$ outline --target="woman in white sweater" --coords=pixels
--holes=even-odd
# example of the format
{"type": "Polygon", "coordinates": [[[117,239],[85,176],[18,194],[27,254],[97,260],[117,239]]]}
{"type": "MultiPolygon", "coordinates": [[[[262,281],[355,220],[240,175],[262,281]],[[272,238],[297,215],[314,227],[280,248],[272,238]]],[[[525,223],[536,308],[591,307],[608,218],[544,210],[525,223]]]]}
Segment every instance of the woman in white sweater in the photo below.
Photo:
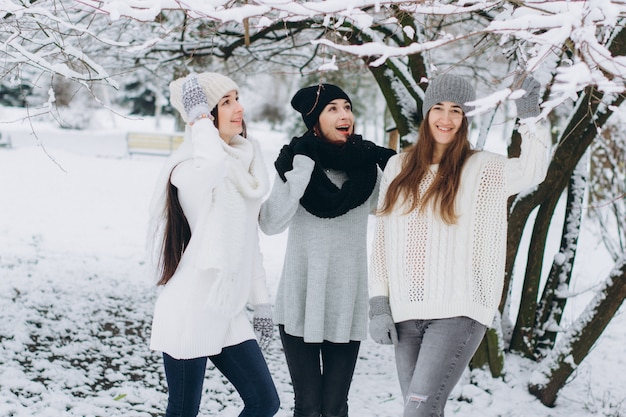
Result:
{"type": "Polygon", "coordinates": [[[468,138],[468,112],[473,108],[467,103],[475,100],[475,89],[463,77],[447,74],[432,79],[425,93],[423,107],[424,120],[420,127],[418,140],[411,149],[390,159],[381,182],[378,214],[372,253],[369,284],[370,304],[370,334],[377,343],[395,344],[396,364],[405,406],[404,417],[443,416],[447,399],[479,345],[487,327],[491,325],[500,300],[503,284],[507,227],[507,198],[543,181],[547,169],[549,136],[546,128],[535,123],[539,112],[539,84],[532,78],[525,78],[520,86],[526,93],[515,102],[521,120],[522,150],[519,158],[509,158],[488,152],[472,150],[468,138]]]}
{"type": "Polygon", "coordinates": [[[244,137],[243,109],[238,100],[238,87],[231,79],[216,73],[202,73],[173,81],[170,86],[171,102],[187,123],[184,142],[165,164],[153,204],[158,231],[160,276],[159,284],[162,288],[155,305],[150,344],[151,349],[162,352],[169,393],[166,417],[194,417],[198,414],[207,359],[232,383],[242,397],[244,408],[240,416],[270,417],[278,411],[279,399],[259,345],[266,346],[271,337],[273,326],[258,237],[258,214],[263,197],[269,189],[267,174],[257,142],[244,137]],[[246,312],[247,303],[256,307],[252,326],[246,312]]]}

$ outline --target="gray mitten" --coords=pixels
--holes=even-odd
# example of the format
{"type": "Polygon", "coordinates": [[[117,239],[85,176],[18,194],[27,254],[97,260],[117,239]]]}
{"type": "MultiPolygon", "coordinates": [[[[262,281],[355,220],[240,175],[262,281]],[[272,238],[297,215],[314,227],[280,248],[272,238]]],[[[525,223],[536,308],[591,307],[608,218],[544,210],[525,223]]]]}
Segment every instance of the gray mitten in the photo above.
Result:
{"type": "Polygon", "coordinates": [[[397,344],[397,333],[394,321],[391,315],[391,311],[388,297],[384,296],[376,296],[369,299],[370,308],[369,313],[370,320],[369,327],[370,335],[375,342],[381,344],[397,344]]]}
{"type": "MultiPolygon", "coordinates": [[[[525,94],[520,98],[515,100],[518,118],[522,119],[530,117],[535,117],[540,114],[539,99],[540,90],[541,86],[540,83],[530,76],[526,76],[523,80],[519,89],[525,90],[525,94]]],[[[515,79],[514,85],[519,84],[519,77],[515,79]]]]}
{"type": "Polygon", "coordinates": [[[253,321],[253,328],[259,344],[262,350],[267,350],[273,336],[273,331],[272,308],[270,304],[260,304],[255,306],[253,321]]]}
{"type": "Polygon", "coordinates": [[[192,123],[202,115],[204,114],[208,115],[210,112],[206,95],[199,83],[197,77],[193,74],[189,74],[182,86],[182,100],[183,106],[188,116],[188,122],[192,123]]]}

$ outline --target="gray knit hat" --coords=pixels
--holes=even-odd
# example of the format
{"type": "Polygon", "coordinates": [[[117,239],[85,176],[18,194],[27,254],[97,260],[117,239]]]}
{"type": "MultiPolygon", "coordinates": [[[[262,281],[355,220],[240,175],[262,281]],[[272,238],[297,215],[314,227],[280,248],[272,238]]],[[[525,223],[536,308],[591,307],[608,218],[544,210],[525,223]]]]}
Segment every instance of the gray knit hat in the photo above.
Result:
{"type": "MultiPolygon", "coordinates": [[[[239,91],[238,85],[231,79],[219,73],[207,72],[196,74],[199,83],[206,95],[209,109],[213,109],[224,95],[233,90],[239,91]]],[[[170,83],[170,101],[173,107],[177,109],[185,122],[189,122],[187,114],[182,103],[182,87],[187,77],[182,77],[170,83]]]]}
{"type": "Polygon", "coordinates": [[[459,104],[465,115],[475,108],[465,104],[476,99],[476,94],[472,85],[463,77],[451,74],[443,74],[431,80],[427,87],[424,97],[422,111],[424,119],[432,106],[441,102],[453,102],[459,104]]]}

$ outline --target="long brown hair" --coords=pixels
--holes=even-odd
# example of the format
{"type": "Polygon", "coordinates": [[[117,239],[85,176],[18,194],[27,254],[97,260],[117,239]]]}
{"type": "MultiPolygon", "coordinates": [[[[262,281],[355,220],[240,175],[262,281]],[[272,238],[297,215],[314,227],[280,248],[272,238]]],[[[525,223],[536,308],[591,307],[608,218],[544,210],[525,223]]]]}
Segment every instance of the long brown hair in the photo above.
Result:
{"type": "Polygon", "coordinates": [[[468,120],[464,116],[461,125],[454,139],[446,149],[443,154],[434,180],[424,194],[420,196],[419,185],[426,175],[432,162],[435,148],[435,142],[428,123],[429,111],[420,126],[416,144],[411,147],[403,159],[401,171],[392,181],[389,186],[379,213],[383,215],[389,214],[400,199],[405,203],[410,203],[407,213],[416,209],[424,210],[428,203],[432,203],[444,222],[451,224],[456,223],[455,200],[459,187],[463,165],[469,156],[474,152],[468,140],[468,120]]]}
{"type": "Polygon", "coordinates": [[[170,171],[166,192],[166,201],[164,210],[165,220],[165,225],[163,237],[162,248],[160,255],[161,276],[156,285],[165,285],[174,274],[191,237],[191,232],[189,224],[184,214],[178,198],[178,189],[171,182],[171,177],[172,173],[170,171]]]}

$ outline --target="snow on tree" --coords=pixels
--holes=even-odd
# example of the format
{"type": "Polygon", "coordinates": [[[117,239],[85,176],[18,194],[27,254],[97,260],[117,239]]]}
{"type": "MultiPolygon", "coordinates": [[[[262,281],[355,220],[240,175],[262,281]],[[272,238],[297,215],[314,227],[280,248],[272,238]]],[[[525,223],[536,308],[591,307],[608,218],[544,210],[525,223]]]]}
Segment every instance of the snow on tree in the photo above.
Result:
{"type": "MultiPolygon", "coordinates": [[[[621,111],[626,73],[626,3],[617,0],[561,1],[426,1],[332,0],[307,2],[171,0],[40,0],[29,3],[5,0],[1,3],[3,76],[22,81],[25,75],[35,73],[65,77],[89,89],[93,83],[103,83],[119,89],[119,78],[137,77],[139,67],[154,75],[152,88],[163,91],[169,79],[191,70],[211,68],[215,63],[243,74],[277,66],[325,79],[329,70],[348,75],[358,66],[370,72],[384,98],[404,145],[414,141],[421,117],[422,94],[431,76],[450,70],[473,78],[479,94],[473,121],[480,147],[492,134],[508,137],[508,154],[515,157],[520,146],[510,102],[519,92],[512,81],[517,73],[531,74],[544,85],[541,117],[551,123],[553,135],[552,160],[544,183],[510,200],[505,287],[500,309],[501,321],[489,333],[471,365],[488,366],[496,376],[503,370],[504,352],[520,354],[537,361],[539,371],[549,362],[551,371],[530,388],[545,404],[552,404],[558,392],[624,301],[623,238],[623,205],[602,221],[619,223],[622,231],[614,237],[613,228],[605,227],[608,240],[622,242],[612,247],[616,264],[582,319],[566,328],[560,317],[569,297],[567,287],[574,270],[584,191],[589,170],[583,160],[612,115],[621,111]],[[568,195],[561,235],[562,246],[548,277],[542,277],[548,231],[563,193],[568,195]],[[529,250],[520,250],[522,232],[532,228],[529,250]],[[526,264],[524,276],[512,276],[516,261],[526,264]],[[522,280],[520,294],[513,294],[513,280],[522,280]],[[511,311],[512,298],[520,298],[518,310],[511,311]]],[[[617,189],[592,181],[592,192],[607,201],[624,202],[617,189]]],[[[613,135],[604,137],[609,144],[616,142],[613,135]]],[[[616,166],[605,165],[613,173],[616,166]]]]}
{"type": "Polygon", "coordinates": [[[588,205],[591,217],[595,219],[603,232],[603,243],[615,261],[626,251],[626,149],[625,120],[615,113],[605,128],[591,146],[590,188],[588,205]]]}

